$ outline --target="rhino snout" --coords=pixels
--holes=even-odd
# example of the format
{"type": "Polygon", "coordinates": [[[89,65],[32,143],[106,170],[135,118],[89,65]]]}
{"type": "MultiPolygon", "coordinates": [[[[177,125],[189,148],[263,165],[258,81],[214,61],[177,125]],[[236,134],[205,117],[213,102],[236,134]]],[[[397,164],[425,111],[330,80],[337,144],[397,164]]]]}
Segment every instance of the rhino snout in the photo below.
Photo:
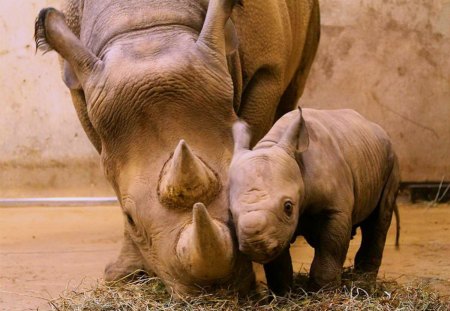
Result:
{"type": "Polygon", "coordinates": [[[264,213],[256,212],[250,212],[241,217],[238,222],[238,230],[239,248],[241,252],[251,257],[252,260],[257,262],[264,263],[271,260],[279,251],[281,244],[272,236],[269,224],[269,220],[264,213]]]}
{"type": "Polygon", "coordinates": [[[239,219],[239,227],[240,235],[251,237],[254,237],[261,234],[267,226],[267,218],[264,214],[256,212],[251,212],[246,214],[239,219]]]}

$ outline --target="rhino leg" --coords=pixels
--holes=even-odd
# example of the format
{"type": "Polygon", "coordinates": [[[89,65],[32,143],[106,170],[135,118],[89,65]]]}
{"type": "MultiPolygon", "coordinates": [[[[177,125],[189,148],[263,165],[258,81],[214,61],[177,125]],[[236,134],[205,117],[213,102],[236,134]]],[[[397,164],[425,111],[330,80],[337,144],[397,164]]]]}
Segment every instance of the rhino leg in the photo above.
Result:
{"type": "MultiPolygon", "coordinates": [[[[397,165],[395,165],[385,186],[379,203],[377,207],[367,220],[363,222],[361,226],[362,236],[362,240],[361,245],[355,257],[355,272],[361,275],[361,279],[374,284],[381,262],[387,234],[391,223],[393,213],[396,208],[396,198],[398,190],[399,180],[397,165]]],[[[399,230],[399,226],[397,223],[397,230],[399,230]]]]}
{"type": "Polygon", "coordinates": [[[274,122],[275,113],[281,96],[280,87],[282,83],[280,77],[276,77],[274,73],[275,69],[261,68],[255,74],[249,82],[244,91],[238,113],[239,117],[246,121],[252,132],[252,139],[251,146],[255,145],[270,129],[274,122]]]}
{"type": "Polygon", "coordinates": [[[338,210],[327,215],[321,220],[317,227],[321,229],[317,230],[318,236],[315,245],[315,255],[310,269],[309,290],[315,291],[324,288],[332,288],[340,285],[343,266],[350,242],[352,227],[351,216],[346,213],[338,211],[343,209],[336,209],[338,210]]]}
{"type": "Polygon", "coordinates": [[[135,272],[141,270],[142,272],[145,268],[146,273],[152,273],[145,267],[140,253],[138,249],[128,234],[125,233],[125,237],[121,251],[117,260],[107,265],[105,269],[104,277],[105,281],[116,281],[122,279],[126,279],[131,276],[135,272]]]}
{"type": "Polygon", "coordinates": [[[293,271],[292,262],[290,254],[289,247],[287,247],[277,258],[270,262],[264,265],[264,269],[267,282],[269,288],[272,292],[278,296],[284,295],[291,290],[293,282],[293,271]]]}
{"type": "Polygon", "coordinates": [[[302,96],[310,70],[318,48],[320,37],[320,20],[319,5],[318,1],[313,1],[313,10],[307,27],[308,31],[304,47],[301,56],[301,61],[290,83],[284,93],[277,108],[275,120],[276,121],[286,113],[296,108],[298,104],[298,99],[302,96]]]}

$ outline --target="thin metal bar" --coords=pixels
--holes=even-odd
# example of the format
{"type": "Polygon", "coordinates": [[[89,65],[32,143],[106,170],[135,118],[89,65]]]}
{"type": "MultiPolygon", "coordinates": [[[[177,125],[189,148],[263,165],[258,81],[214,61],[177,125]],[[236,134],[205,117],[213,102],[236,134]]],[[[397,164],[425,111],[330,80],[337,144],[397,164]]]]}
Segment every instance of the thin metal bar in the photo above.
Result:
{"type": "Polygon", "coordinates": [[[117,197],[56,197],[54,198],[16,198],[0,199],[0,207],[37,207],[74,206],[95,206],[110,205],[114,205],[118,203],[117,197]]]}

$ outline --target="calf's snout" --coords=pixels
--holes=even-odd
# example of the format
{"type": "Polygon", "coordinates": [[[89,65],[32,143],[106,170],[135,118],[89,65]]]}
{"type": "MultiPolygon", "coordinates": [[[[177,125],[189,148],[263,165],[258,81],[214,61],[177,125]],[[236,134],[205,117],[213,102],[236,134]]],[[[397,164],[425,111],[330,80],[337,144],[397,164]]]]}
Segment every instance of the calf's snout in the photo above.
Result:
{"type": "Polygon", "coordinates": [[[262,233],[267,226],[267,219],[266,215],[256,212],[250,212],[240,217],[239,222],[238,231],[239,229],[239,235],[243,237],[254,237],[262,233]]]}

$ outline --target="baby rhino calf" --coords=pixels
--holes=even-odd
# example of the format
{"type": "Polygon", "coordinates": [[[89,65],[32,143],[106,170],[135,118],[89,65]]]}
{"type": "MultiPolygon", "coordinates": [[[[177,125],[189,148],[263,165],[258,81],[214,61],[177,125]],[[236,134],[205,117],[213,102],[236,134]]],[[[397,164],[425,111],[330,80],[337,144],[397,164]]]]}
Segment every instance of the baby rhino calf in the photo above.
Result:
{"type": "Polygon", "coordinates": [[[269,288],[277,294],[284,294],[292,285],[293,273],[289,245],[299,234],[316,250],[310,270],[309,289],[314,290],[327,286],[335,286],[339,284],[350,240],[359,226],[362,231],[362,242],[355,259],[355,272],[369,275],[371,281],[375,280],[380,266],[387,233],[394,211],[398,216],[395,202],[399,184],[399,171],[396,157],[387,134],[383,129],[352,110],[327,110],[301,109],[287,114],[278,121],[264,138],[250,151],[251,138],[245,124],[239,121],[233,128],[235,148],[230,170],[230,207],[236,227],[240,250],[255,261],[263,264],[269,288]]]}

